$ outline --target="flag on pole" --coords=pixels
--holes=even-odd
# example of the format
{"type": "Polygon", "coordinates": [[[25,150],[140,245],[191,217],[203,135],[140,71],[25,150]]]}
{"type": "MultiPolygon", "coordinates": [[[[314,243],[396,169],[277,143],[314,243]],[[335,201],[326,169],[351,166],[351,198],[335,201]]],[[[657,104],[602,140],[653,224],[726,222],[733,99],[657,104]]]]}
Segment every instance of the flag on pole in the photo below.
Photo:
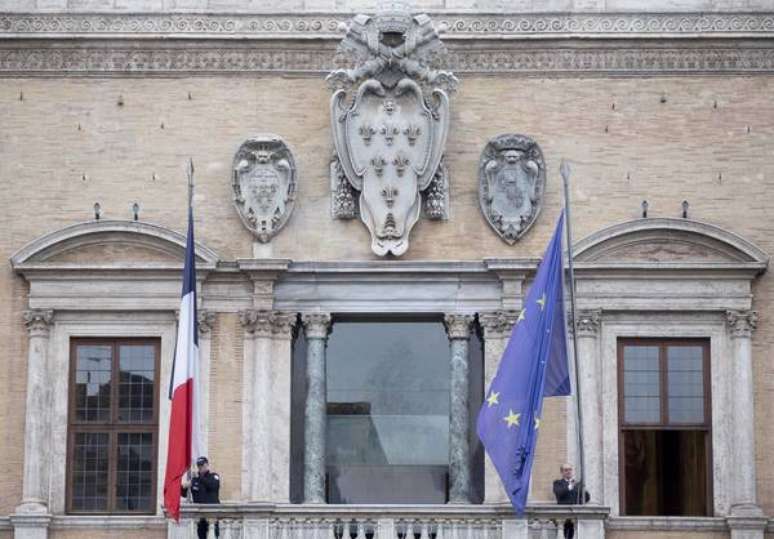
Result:
{"type": "Polygon", "coordinates": [[[562,236],[564,217],[563,211],[517,320],[495,376],[479,413],[477,426],[478,434],[500,477],[516,513],[522,515],[526,505],[531,471],[542,415],[543,396],[568,396],[571,390],[568,366],[563,291],[562,236]]]}
{"type": "Polygon", "coordinates": [[[179,314],[178,329],[171,377],[169,397],[171,401],[167,460],[164,487],[164,503],[168,516],[179,521],[181,491],[181,478],[200,454],[198,375],[199,370],[198,325],[196,305],[196,280],[193,217],[192,209],[189,205],[188,227],[183,279],[182,295],[179,314]]]}

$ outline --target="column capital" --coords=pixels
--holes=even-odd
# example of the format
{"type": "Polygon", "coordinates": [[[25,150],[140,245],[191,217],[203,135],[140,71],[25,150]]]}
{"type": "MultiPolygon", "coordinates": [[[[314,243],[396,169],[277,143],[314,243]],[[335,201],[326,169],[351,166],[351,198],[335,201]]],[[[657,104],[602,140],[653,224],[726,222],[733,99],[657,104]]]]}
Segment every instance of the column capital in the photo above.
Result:
{"type": "Polygon", "coordinates": [[[213,329],[216,319],[217,315],[214,311],[206,310],[202,309],[197,311],[199,334],[202,335],[209,335],[213,329]]]}
{"type": "Polygon", "coordinates": [[[330,313],[316,312],[310,313],[302,313],[301,318],[304,328],[306,337],[311,338],[326,339],[329,333],[331,326],[331,317],[330,313]]]}
{"type": "Polygon", "coordinates": [[[728,310],[725,314],[726,321],[729,331],[732,336],[737,338],[742,337],[750,337],[757,326],[758,314],[756,311],[748,310],[744,311],[734,310],[728,310]]]}
{"type": "Polygon", "coordinates": [[[292,313],[275,311],[272,318],[272,332],[275,337],[282,338],[290,338],[292,330],[296,323],[297,318],[296,313],[292,313]]]}
{"type": "Polygon", "coordinates": [[[515,310],[502,310],[493,312],[479,313],[479,320],[484,330],[484,335],[485,339],[495,338],[507,338],[510,334],[515,323],[518,317],[519,312],[515,310]]]}
{"type": "Polygon", "coordinates": [[[54,314],[54,310],[35,309],[23,311],[23,316],[28,332],[30,336],[41,336],[45,337],[49,335],[50,326],[53,321],[54,314]]]}
{"type": "Polygon", "coordinates": [[[265,337],[270,337],[272,334],[273,318],[273,311],[256,309],[248,309],[239,312],[239,319],[246,333],[254,336],[265,337]]]}
{"type": "Polygon", "coordinates": [[[444,317],[444,322],[449,339],[467,339],[469,338],[472,325],[475,319],[475,315],[469,314],[447,313],[444,317]]]}
{"type": "MultiPolygon", "coordinates": [[[[601,309],[592,309],[588,310],[579,310],[576,312],[575,323],[575,328],[579,337],[595,337],[597,334],[601,325],[602,317],[602,313],[601,309]]],[[[570,318],[568,315],[568,328],[572,333],[573,329],[570,322],[570,318]]]]}

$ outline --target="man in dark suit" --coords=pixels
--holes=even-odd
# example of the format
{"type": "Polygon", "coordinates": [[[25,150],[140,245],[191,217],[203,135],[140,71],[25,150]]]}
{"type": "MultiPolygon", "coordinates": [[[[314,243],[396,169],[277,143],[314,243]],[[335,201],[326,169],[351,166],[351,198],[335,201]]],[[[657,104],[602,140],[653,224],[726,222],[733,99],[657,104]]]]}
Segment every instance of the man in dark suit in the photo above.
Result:
{"type": "MultiPolygon", "coordinates": [[[[554,481],[553,486],[553,490],[558,504],[565,504],[569,505],[587,503],[590,499],[590,494],[583,489],[583,485],[575,480],[574,473],[574,469],[572,465],[566,463],[561,465],[560,470],[562,478],[554,481]],[[580,497],[583,492],[584,499],[581,501],[580,497]]],[[[573,521],[569,519],[564,522],[564,537],[567,539],[573,539],[575,530],[573,521]]]]}

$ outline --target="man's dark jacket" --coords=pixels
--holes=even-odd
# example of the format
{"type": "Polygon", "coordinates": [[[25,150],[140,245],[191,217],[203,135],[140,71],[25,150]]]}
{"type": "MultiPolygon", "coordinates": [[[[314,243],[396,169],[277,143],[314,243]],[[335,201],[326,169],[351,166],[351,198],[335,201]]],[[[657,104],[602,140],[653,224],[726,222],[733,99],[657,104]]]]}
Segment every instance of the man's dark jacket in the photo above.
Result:
{"type": "Polygon", "coordinates": [[[575,483],[572,489],[569,488],[569,483],[564,479],[554,480],[553,486],[553,490],[558,504],[566,504],[570,505],[579,503],[578,494],[579,491],[583,491],[585,495],[584,503],[590,501],[590,496],[588,492],[584,491],[582,483],[575,483]]]}
{"type": "MultiPolygon", "coordinates": [[[[192,478],[190,487],[194,503],[211,504],[219,503],[219,497],[220,479],[218,473],[208,472],[196,476],[192,478]]],[[[184,498],[187,494],[187,489],[183,488],[181,494],[184,498]]]]}

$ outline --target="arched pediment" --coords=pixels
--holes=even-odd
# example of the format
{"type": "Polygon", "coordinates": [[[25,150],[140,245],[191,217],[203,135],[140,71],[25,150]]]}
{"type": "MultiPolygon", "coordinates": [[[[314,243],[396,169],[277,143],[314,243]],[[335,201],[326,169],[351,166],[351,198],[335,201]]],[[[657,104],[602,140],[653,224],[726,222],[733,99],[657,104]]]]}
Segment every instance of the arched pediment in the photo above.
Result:
{"type": "Polygon", "coordinates": [[[574,245],[574,261],[589,263],[643,263],[724,264],[759,264],[762,270],[768,264],[768,255],[751,242],[735,234],[714,225],[686,219],[644,218],[615,225],[594,233],[574,245]]]}
{"type": "MultiPolygon", "coordinates": [[[[37,238],[23,247],[11,257],[11,263],[14,268],[32,265],[70,265],[131,267],[141,265],[180,265],[184,258],[186,239],[184,235],[164,227],[139,221],[97,220],[72,225],[37,238]]],[[[220,259],[216,253],[202,244],[196,243],[196,262],[206,267],[214,267],[220,259]]]]}

